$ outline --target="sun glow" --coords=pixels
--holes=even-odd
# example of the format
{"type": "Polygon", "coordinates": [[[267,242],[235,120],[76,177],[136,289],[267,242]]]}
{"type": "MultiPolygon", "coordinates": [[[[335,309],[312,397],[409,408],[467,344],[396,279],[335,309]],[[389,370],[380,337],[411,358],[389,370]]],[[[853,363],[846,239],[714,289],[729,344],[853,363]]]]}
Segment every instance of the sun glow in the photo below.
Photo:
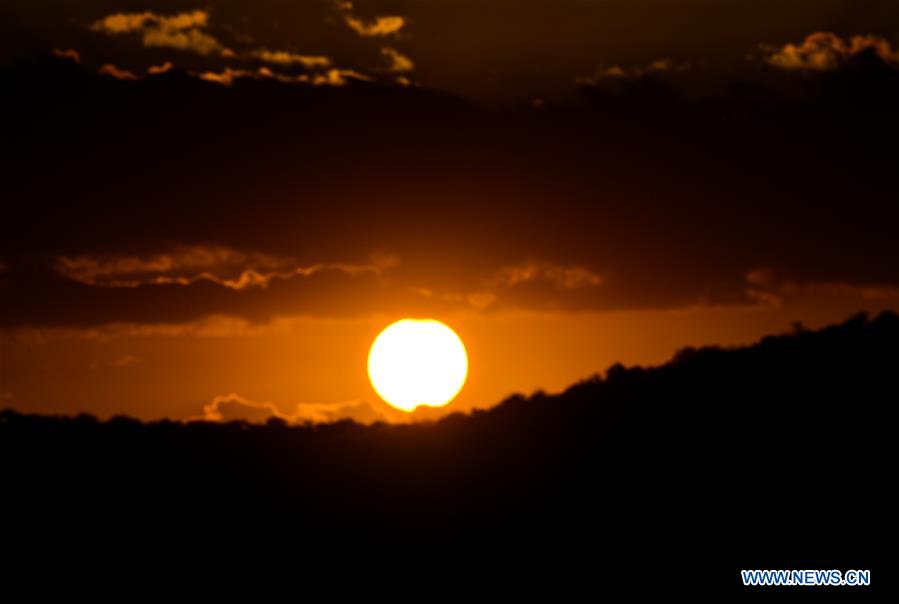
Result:
{"type": "Polygon", "coordinates": [[[420,320],[404,319],[387,326],[373,342],[368,359],[368,371],[371,382],[378,395],[393,407],[410,413],[419,405],[438,407],[446,405],[458,394],[465,382],[468,370],[468,360],[466,350],[459,336],[450,328],[441,322],[430,319],[420,320]]]}

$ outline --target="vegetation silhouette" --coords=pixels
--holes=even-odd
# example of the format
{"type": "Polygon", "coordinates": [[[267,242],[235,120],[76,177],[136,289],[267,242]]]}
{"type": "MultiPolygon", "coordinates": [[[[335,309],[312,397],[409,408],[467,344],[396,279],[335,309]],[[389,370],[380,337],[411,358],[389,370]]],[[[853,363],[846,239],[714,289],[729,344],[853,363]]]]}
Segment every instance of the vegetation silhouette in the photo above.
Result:
{"type": "Polygon", "coordinates": [[[49,417],[5,411],[0,414],[0,440],[7,528],[28,543],[109,543],[116,552],[149,548],[262,552],[276,543],[309,553],[399,550],[415,553],[407,561],[464,552],[464,559],[516,560],[542,572],[562,568],[571,576],[609,576],[622,585],[650,587],[682,584],[692,588],[737,588],[740,568],[872,568],[877,578],[876,552],[885,551],[894,434],[899,352],[899,315],[888,311],[872,319],[860,313],[841,324],[813,331],[796,324],[791,333],[767,337],[748,347],[683,349],[669,363],[653,368],[615,366],[558,394],[514,395],[492,409],[421,424],[364,426],[349,421],[296,427],[274,419],[264,425],[165,421],[145,423],[121,416],[102,422],[91,416],[49,417]]]}

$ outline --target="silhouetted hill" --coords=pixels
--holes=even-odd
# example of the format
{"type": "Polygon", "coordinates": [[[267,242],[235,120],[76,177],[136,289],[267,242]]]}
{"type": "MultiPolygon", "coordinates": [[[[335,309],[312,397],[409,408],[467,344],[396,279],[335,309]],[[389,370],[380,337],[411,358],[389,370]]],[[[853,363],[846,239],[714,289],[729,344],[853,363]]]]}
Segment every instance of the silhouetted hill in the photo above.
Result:
{"type": "Polygon", "coordinates": [[[592,584],[597,591],[628,585],[637,588],[737,589],[740,568],[872,568],[873,581],[888,582],[879,554],[887,548],[888,501],[895,477],[894,412],[899,375],[899,315],[887,312],[873,319],[860,315],[832,328],[767,337],[750,347],[686,349],[665,365],[649,369],[612,366],[605,376],[578,383],[559,395],[513,396],[492,409],[424,424],[362,426],[351,422],[301,427],[283,424],[141,422],[121,417],[101,422],[90,416],[46,417],[6,411],[0,414],[0,443],[7,525],[33,547],[64,547],[76,561],[80,543],[103,544],[111,551],[145,555],[152,551],[206,557],[211,550],[224,556],[277,551],[282,561],[310,555],[320,560],[344,560],[349,551],[367,567],[414,565],[445,556],[461,567],[513,561],[527,577],[561,576],[592,584]]]}

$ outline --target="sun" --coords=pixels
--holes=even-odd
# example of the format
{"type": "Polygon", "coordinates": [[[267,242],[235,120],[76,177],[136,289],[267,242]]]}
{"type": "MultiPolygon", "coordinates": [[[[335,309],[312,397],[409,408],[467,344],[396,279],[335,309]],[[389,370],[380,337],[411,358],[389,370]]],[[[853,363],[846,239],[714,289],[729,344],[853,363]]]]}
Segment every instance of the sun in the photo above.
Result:
{"type": "Polygon", "coordinates": [[[386,327],[374,340],[368,358],[368,373],[374,389],[382,399],[392,406],[403,411],[410,412],[420,405],[438,407],[446,405],[457,395],[465,383],[468,371],[468,359],[465,347],[459,337],[450,327],[439,321],[431,319],[403,319],[386,327]]]}

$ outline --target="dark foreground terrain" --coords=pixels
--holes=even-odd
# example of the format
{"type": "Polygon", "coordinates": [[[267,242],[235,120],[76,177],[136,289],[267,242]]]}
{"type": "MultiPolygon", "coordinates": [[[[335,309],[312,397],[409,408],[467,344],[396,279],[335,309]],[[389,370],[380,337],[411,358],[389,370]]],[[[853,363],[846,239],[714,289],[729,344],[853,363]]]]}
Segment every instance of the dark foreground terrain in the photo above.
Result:
{"type": "Polygon", "coordinates": [[[416,568],[441,569],[443,580],[490,576],[524,591],[548,579],[601,592],[609,588],[740,591],[740,568],[871,569],[874,586],[890,583],[894,573],[881,556],[892,547],[896,449],[894,408],[899,398],[899,316],[888,312],[872,319],[861,316],[819,331],[796,330],[744,348],[683,350],[665,366],[650,369],[611,367],[605,377],[585,381],[558,395],[514,396],[491,410],[422,425],[365,427],[350,422],[313,426],[188,423],[31,416],[9,411],[0,414],[5,552],[18,556],[51,554],[70,565],[84,563],[94,553],[155,569],[175,556],[190,561],[198,574],[203,564],[217,567],[220,579],[253,563],[273,569],[285,564],[297,578],[311,576],[307,559],[351,579],[363,569],[383,571],[382,578],[413,577],[416,568]]]}

